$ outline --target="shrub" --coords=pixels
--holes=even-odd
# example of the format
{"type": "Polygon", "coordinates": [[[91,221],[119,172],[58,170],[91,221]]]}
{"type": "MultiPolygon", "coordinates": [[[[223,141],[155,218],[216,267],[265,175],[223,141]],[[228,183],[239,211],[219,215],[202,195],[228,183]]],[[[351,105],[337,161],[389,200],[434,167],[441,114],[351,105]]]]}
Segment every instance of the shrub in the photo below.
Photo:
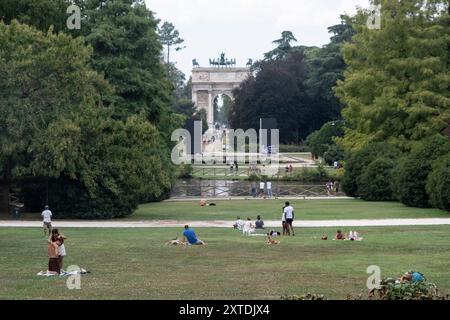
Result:
{"type": "Polygon", "coordinates": [[[317,294],[313,294],[307,293],[307,294],[299,296],[295,295],[291,296],[283,296],[282,295],[281,300],[292,301],[299,301],[297,300],[304,301],[317,301],[326,300],[328,299],[324,296],[326,295],[317,294]]]}
{"type": "Polygon", "coordinates": [[[193,170],[193,169],[192,165],[188,165],[184,164],[180,166],[179,165],[178,172],[178,178],[184,179],[188,179],[192,178],[193,170]]]}
{"type": "Polygon", "coordinates": [[[391,176],[391,172],[395,165],[391,159],[387,158],[382,158],[380,157],[371,162],[367,167],[363,169],[361,176],[357,178],[358,192],[361,198],[368,201],[388,201],[393,199],[393,193],[389,182],[391,176]]]}
{"type": "Polygon", "coordinates": [[[428,282],[424,281],[413,283],[415,282],[411,282],[399,283],[394,280],[396,279],[388,278],[381,282],[381,287],[372,291],[369,295],[369,300],[445,300],[450,298],[447,296],[442,296],[439,292],[437,286],[433,283],[428,282]]]}
{"type": "Polygon", "coordinates": [[[334,121],[324,124],[320,130],[314,132],[306,138],[306,143],[310,148],[313,154],[322,157],[329,147],[335,145],[334,138],[337,137],[341,137],[344,133],[344,121],[334,121]]]}
{"type": "Polygon", "coordinates": [[[410,153],[399,162],[394,171],[393,180],[393,189],[396,196],[399,201],[406,205],[416,207],[430,207],[429,197],[426,191],[426,187],[428,176],[432,169],[433,162],[438,158],[450,152],[450,140],[442,135],[437,135],[419,142],[415,145],[410,153]]]}
{"type": "Polygon", "coordinates": [[[335,145],[330,145],[327,150],[323,155],[324,161],[329,165],[333,165],[335,161],[339,161],[338,162],[344,159],[344,152],[339,146],[335,145]]]}
{"type": "Polygon", "coordinates": [[[349,196],[354,197],[359,197],[359,192],[358,179],[362,174],[364,169],[373,161],[377,158],[381,157],[394,160],[401,156],[401,151],[395,147],[386,143],[373,143],[368,145],[364,148],[356,152],[346,154],[345,170],[342,182],[343,191],[349,196]]]}
{"type": "Polygon", "coordinates": [[[280,144],[279,149],[280,147],[279,152],[286,153],[299,153],[310,152],[310,148],[308,146],[302,145],[292,145],[280,144]]]}
{"type": "Polygon", "coordinates": [[[450,212],[450,152],[448,154],[436,160],[433,165],[432,171],[429,175],[427,181],[426,189],[429,196],[430,202],[433,206],[450,212]]]}

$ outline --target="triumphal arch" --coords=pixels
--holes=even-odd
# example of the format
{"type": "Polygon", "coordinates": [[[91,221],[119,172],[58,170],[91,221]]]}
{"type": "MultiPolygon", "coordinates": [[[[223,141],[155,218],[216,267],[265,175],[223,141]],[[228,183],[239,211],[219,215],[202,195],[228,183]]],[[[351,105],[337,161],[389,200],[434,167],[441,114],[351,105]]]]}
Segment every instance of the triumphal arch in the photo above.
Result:
{"type": "Polygon", "coordinates": [[[233,90],[239,86],[249,76],[250,70],[250,60],[246,67],[236,67],[236,59],[229,60],[225,58],[225,54],[223,52],[219,59],[209,60],[210,66],[208,67],[200,67],[196,60],[194,58],[193,63],[194,67],[192,71],[192,100],[198,110],[205,109],[207,114],[207,120],[210,127],[214,125],[214,101],[217,96],[223,93],[233,99],[233,90]]]}

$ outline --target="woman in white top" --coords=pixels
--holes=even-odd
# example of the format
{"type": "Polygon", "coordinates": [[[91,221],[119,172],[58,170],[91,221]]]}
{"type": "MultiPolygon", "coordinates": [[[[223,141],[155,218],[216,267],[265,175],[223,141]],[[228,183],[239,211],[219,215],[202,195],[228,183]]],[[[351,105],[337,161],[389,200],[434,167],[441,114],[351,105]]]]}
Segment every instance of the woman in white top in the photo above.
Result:
{"type": "Polygon", "coordinates": [[[67,238],[67,237],[59,233],[59,230],[55,228],[55,229],[52,230],[52,238],[55,237],[53,238],[57,239],[59,243],[58,248],[58,255],[60,267],[61,271],[63,268],[63,262],[65,255],[66,257],[66,252],[64,242],[67,238]]]}
{"type": "Polygon", "coordinates": [[[255,233],[255,226],[252,222],[250,218],[248,218],[244,225],[243,230],[243,234],[246,235],[250,235],[254,233],[255,233]]]}

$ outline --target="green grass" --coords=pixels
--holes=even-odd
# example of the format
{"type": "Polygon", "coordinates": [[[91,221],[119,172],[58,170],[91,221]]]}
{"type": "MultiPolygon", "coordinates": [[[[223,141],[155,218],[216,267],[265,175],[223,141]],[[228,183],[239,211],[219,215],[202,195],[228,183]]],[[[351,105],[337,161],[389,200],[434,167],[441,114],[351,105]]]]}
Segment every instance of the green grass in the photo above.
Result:
{"type": "MultiPolygon", "coordinates": [[[[199,220],[203,221],[214,220],[235,220],[237,215],[243,218],[248,217],[256,218],[259,214],[266,220],[281,220],[281,211],[285,200],[234,200],[232,201],[215,201],[217,207],[200,207],[198,201],[167,202],[142,205],[128,220],[199,220]]],[[[291,202],[295,209],[296,219],[305,220],[363,219],[408,218],[450,218],[449,213],[436,209],[410,208],[396,202],[368,202],[357,200],[297,200],[291,202]]]]}
{"type": "Polygon", "coordinates": [[[411,269],[423,272],[430,281],[437,283],[445,293],[450,292],[450,252],[448,248],[448,237],[450,226],[435,227],[359,228],[365,239],[361,242],[320,241],[322,234],[334,235],[335,229],[297,229],[297,237],[283,238],[281,246],[269,247],[264,244],[265,238],[246,238],[233,230],[208,228],[196,230],[200,237],[209,243],[209,247],[166,247],[163,243],[180,233],[180,229],[70,229],[62,230],[69,238],[66,243],[67,253],[66,266],[72,263],[88,269],[93,273],[82,277],[81,290],[67,290],[65,278],[43,278],[36,276],[37,272],[47,268],[47,246],[40,229],[0,229],[0,299],[259,299],[279,299],[281,295],[303,294],[308,292],[324,294],[331,299],[344,299],[349,294],[366,293],[366,270],[369,265],[379,265],[383,276],[398,276],[411,269]]]}

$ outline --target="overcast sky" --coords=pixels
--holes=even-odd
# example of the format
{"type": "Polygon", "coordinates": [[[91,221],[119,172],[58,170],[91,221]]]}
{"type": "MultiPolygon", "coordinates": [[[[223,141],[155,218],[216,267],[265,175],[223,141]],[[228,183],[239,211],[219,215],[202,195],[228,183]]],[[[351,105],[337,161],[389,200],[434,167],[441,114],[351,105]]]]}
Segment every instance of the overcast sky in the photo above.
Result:
{"type": "Polygon", "coordinates": [[[172,59],[185,74],[188,79],[192,68],[192,59],[196,58],[203,68],[209,65],[208,58],[217,58],[223,50],[228,58],[237,58],[237,66],[245,66],[249,58],[254,60],[261,59],[264,53],[274,48],[272,41],[279,38],[282,31],[288,30],[293,32],[299,44],[311,46],[322,46],[330,40],[327,27],[340,22],[339,15],[346,12],[354,14],[357,6],[369,8],[369,0],[145,0],[148,8],[155,13],[160,20],[172,22],[179,31],[184,40],[186,48],[173,54],[172,59]]]}

